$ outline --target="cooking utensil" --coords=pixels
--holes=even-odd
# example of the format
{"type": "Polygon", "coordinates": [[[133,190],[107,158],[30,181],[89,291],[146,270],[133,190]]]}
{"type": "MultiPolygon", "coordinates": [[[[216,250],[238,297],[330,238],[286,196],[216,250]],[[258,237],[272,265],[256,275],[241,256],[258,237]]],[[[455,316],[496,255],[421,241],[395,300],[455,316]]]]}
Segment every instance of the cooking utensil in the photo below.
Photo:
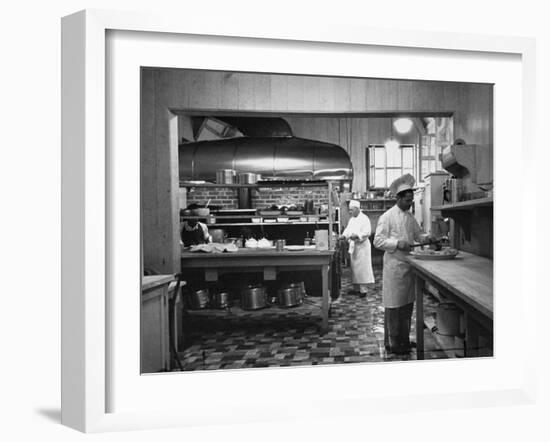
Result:
{"type": "Polygon", "coordinates": [[[224,243],[225,238],[226,236],[226,232],[222,229],[211,229],[210,232],[209,232],[212,238],[212,242],[215,243],[224,243]]]}
{"type": "Polygon", "coordinates": [[[203,309],[207,307],[210,301],[210,296],[209,291],[206,287],[205,289],[196,290],[196,291],[189,292],[188,298],[189,304],[190,309],[203,309]]]}
{"type": "Polygon", "coordinates": [[[285,249],[289,251],[302,251],[306,248],[304,246],[292,245],[287,245],[289,246],[285,246],[285,249]]]}
{"type": "Polygon", "coordinates": [[[197,216],[204,217],[208,216],[210,213],[210,209],[208,208],[194,208],[196,209],[191,209],[191,215],[197,216]]]}
{"type": "Polygon", "coordinates": [[[304,213],[307,214],[313,214],[315,213],[314,208],[314,201],[312,200],[306,200],[304,204],[304,213]]]}
{"type": "Polygon", "coordinates": [[[460,332],[460,319],[462,312],[456,304],[448,302],[443,302],[438,305],[436,309],[436,316],[437,332],[442,335],[449,336],[457,336],[460,332]]]}
{"type": "Polygon", "coordinates": [[[249,286],[241,292],[241,308],[245,310],[255,310],[263,308],[267,306],[267,295],[265,287],[261,286],[249,286]]]}
{"type": "Polygon", "coordinates": [[[238,180],[240,184],[253,184],[257,183],[258,179],[258,174],[254,173],[239,173],[238,176],[238,180]]]}
{"type": "Polygon", "coordinates": [[[446,252],[445,250],[441,251],[436,251],[430,250],[425,252],[418,251],[413,252],[412,251],[410,255],[416,259],[423,260],[447,260],[454,259],[458,255],[458,251],[455,250],[446,252]]]}
{"type": "Polygon", "coordinates": [[[218,169],[216,172],[216,183],[221,184],[232,184],[235,182],[235,178],[236,172],[234,169],[218,169]]]}
{"type": "Polygon", "coordinates": [[[410,246],[411,249],[414,248],[422,246],[433,246],[436,251],[440,251],[442,249],[442,245],[441,243],[443,239],[439,239],[430,243],[431,242],[415,244],[410,246]]]}
{"type": "Polygon", "coordinates": [[[229,293],[225,291],[220,291],[222,292],[216,292],[212,294],[211,299],[211,303],[212,307],[218,309],[222,309],[229,308],[231,304],[231,297],[229,293]]]}
{"type": "Polygon", "coordinates": [[[278,302],[280,306],[285,307],[291,307],[299,305],[303,302],[303,298],[305,294],[304,286],[302,282],[295,282],[293,283],[285,284],[282,288],[278,290],[278,302]]]}

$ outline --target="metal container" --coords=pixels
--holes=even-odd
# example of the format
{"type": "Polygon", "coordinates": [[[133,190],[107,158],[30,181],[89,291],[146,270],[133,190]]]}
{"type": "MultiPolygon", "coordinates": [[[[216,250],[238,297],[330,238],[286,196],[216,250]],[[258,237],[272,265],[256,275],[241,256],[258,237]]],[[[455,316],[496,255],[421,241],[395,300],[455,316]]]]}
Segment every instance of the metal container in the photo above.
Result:
{"type": "Polygon", "coordinates": [[[329,246],[329,243],[328,230],[316,230],[314,234],[315,245],[317,250],[328,250],[329,246]]]}
{"type": "Polygon", "coordinates": [[[285,307],[291,307],[299,305],[303,302],[303,298],[305,293],[303,283],[301,282],[295,282],[293,283],[285,284],[282,288],[278,290],[278,302],[280,306],[285,307]]]}
{"type": "Polygon", "coordinates": [[[267,295],[265,287],[261,286],[250,286],[242,291],[241,296],[241,308],[245,310],[255,310],[263,308],[267,306],[267,295]]]}
{"type": "Polygon", "coordinates": [[[243,247],[242,238],[236,237],[229,237],[224,239],[224,243],[229,244],[233,244],[237,246],[238,247],[243,247]]]}
{"type": "Polygon", "coordinates": [[[215,292],[211,297],[211,306],[214,308],[218,309],[222,309],[229,308],[231,305],[231,297],[229,293],[224,291],[220,291],[222,292],[215,292]]]}
{"type": "Polygon", "coordinates": [[[210,213],[210,209],[208,208],[194,208],[196,209],[191,209],[191,215],[196,216],[205,217],[209,215],[210,213]]]}
{"type": "Polygon", "coordinates": [[[218,169],[216,172],[216,183],[221,184],[231,184],[235,183],[236,170],[232,169],[218,169]]]}
{"type": "Polygon", "coordinates": [[[209,232],[212,238],[212,242],[215,243],[224,243],[226,236],[226,232],[222,229],[210,229],[209,232]]]}
{"type": "Polygon", "coordinates": [[[278,251],[283,251],[285,246],[286,246],[286,240],[282,239],[277,239],[275,243],[276,249],[278,251]]]}
{"type": "Polygon", "coordinates": [[[188,302],[189,300],[189,308],[194,310],[195,309],[203,309],[208,307],[210,300],[209,289],[200,289],[189,293],[188,302]]]}
{"type": "Polygon", "coordinates": [[[238,176],[238,183],[241,184],[256,184],[259,179],[259,178],[258,174],[254,173],[247,172],[245,173],[239,173],[238,176]]]}
{"type": "Polygon", "coordinates": [[[450,336],[456,336],[460,334],[460,319],[462,312],[454,303],[444,302],[439,304],[436,311],[437,329],[441,335],[450,336]]]}

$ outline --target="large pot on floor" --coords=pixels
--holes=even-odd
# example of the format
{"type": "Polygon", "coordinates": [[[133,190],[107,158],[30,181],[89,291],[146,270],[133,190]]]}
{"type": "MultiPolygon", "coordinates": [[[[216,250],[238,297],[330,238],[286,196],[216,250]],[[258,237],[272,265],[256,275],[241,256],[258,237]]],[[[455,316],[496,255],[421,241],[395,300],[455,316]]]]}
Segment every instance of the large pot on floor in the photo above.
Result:
{"type": "Polygon", "coordinates": [[[267,292],[265,287],[260,285],[250,285],[242,291],[241,296],[241,307],[245,310],[255,310],[263,308],[267,306],[267,292]]]}

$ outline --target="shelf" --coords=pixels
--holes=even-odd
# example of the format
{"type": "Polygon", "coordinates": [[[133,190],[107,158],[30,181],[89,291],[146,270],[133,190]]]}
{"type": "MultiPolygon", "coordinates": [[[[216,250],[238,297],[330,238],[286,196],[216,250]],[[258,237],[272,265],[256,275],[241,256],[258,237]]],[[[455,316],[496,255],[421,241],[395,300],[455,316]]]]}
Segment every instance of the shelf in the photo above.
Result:
{"type": "Polygon", "coordinates": [[[432,211],[438,210],[437,211],[460,210],[470,210],[479,207],[493,207],[493,198],[481,198],[478,199],[463,201],[451,204],[446,204],[444,205],[431,207],[432,211]]]}
{"type": "Polygon", "coordinates": [[[259,181],[253,184],[223,184],[206,182],[202,183],[185,181],[180,181],[179,187],[191,187],[214,188],[252,188],[275,187],[327,187],[330,181],[273,181],[259,181]]]}
{"type": "Polygon", "coordinates": [[[207,226],[212,227],[218,226],[220,227],[243,226],[252,226],[273,225],[283,225],[287,226],[298,225],[312,225],[316,224],[321,225],[321,224],[325,225],[330,223],[327,221],[308,221],[306,222],[294,221],[292,222],[265,222],[251,223],[253,222],[245,223],[208,223],[207,226]]]}
{"type": "Polygon", "coordinates": [[[210,317],[226,317],[226,318],[247,316],[256,317],[260,317],[267,314],[280,313],[286,313],[290,312],[297,313],[303,313],[320,312],[322,307],[322,299],[319,297],[307,297],[301,305],[292,307],[281,307],[276,305],[272,305],[256,310],[245,310],[236,305],[227,309],[209,309],[209,308],[198,310],[186,309],[186,313],[191,315],[210,317]]]}

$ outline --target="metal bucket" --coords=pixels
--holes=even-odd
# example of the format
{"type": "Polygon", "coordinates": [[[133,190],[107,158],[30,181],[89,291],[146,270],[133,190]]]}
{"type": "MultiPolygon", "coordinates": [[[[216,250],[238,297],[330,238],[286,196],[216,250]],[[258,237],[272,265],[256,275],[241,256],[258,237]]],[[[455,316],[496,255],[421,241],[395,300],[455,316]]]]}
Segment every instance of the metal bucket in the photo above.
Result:
{"type": "Polygon", "coordinates": [[[456,336],[460,334],[460,319],[462,312],[454,303],[445,302],[439,304],[436,311],[437,329],[439,334],[447,336],[456,336]]]}

